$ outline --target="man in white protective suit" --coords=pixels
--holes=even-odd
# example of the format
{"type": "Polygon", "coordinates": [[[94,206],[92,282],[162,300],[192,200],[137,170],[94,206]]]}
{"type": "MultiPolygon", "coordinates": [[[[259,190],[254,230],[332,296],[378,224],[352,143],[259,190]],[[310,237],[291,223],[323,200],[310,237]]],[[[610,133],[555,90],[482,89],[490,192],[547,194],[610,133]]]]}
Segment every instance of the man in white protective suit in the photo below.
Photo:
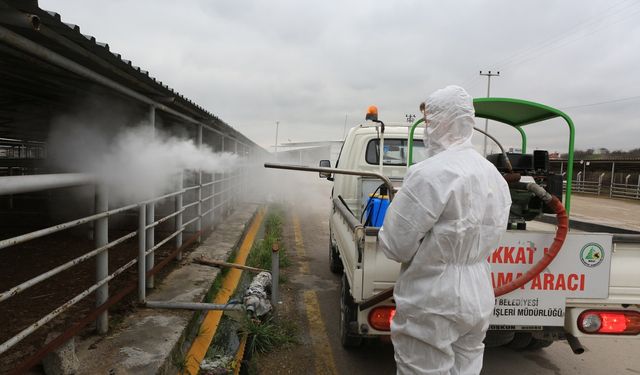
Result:
{"type": "Polygon", "coordinates": [[[421,106],[426,125],[424,141],[427,159],[411,167],[404,180],[402,187],[388,208],[379,236],[380,243],[386,256],[402,264],[401,271],[395,286],[394,297],[397,309],[391,325],[391,336],[394,347],[398,374],[477,374],[481,372],[484,349],[484,339],[494,304],[494,297],[487,258],[496,246],[502,234],[506,231],[511,200],[507,184],[497,169],[474,149],[471,142],[474,123],[474,111],[472,99],[462,87],[449,86],[433,93],[421,106]]]}

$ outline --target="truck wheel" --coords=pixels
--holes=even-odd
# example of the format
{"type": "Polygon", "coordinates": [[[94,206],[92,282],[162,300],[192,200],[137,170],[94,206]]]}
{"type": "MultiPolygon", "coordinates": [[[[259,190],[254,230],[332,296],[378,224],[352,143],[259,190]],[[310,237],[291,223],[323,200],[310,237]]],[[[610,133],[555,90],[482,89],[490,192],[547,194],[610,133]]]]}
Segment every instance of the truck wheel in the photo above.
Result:
{"type": "Polygon", "coordinates": [[[553,340],[543,339],[532,338],[531,342],[529,344],[526,348],[526,350],[531,351],[535,351],[540,350],[549,346],[553,344],[553,340]]]}
{"type": "Polygon", "coordinates": [[[524,350],[529,346],[533,339],[531,333],[525,332],[516,332],[512,341],[505,346],[515,350],[524,350]]]}
{"type": "Polygon", "coordinates": [[[511,342],[514,338],[514,332],[510,331],[487,331],[484,341],[483,341],[486,347],[489,348],[499,347],[507,344],[511,342]]]}
{"type": "Polygon", "coordinates": [[[329,245],[329,259],[330,271],[335,274],[339,275],[343,273],[343,265],[338,252],[337,247],[333,245],[330,234],[329,245]]]}
{"type": "Polygon", "coordinates": [[[351,348],[358,347],[362,344],[363,338],[360,336],[351,332],[352,322],[357,322],[357,306],[354,302],[352,296],[351,297],[347,278],[344,273],[342,277],[341,290],[340,313],[340,326],[339,328],[341,343],[344,348],[351,348]]]}

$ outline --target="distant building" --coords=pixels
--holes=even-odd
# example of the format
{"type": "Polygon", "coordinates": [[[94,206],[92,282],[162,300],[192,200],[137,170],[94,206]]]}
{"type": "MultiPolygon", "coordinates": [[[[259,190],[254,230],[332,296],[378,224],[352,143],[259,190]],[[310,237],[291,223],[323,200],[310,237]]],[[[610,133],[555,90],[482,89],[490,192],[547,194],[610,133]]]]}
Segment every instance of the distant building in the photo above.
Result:
{"type": "Polygon", "coordinates": [[[335,166],[337,160],[340,152],[343,141],[313,141],[311,142],[291,142],[278,145],[279,150],[278,155],[278,160],[290,162],[302,165],[306,165],[317,166],[320,160],[330,160],[332,166],[335,166]]]}

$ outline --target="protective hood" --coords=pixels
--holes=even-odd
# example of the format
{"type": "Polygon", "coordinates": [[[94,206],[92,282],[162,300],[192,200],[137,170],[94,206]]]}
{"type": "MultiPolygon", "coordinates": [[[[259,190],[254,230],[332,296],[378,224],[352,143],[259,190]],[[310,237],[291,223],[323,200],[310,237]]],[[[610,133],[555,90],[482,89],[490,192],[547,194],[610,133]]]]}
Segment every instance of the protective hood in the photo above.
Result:
{"type": "Polygon", "coordinates": [[[473,134],[474,118],[474,110],[472,97],[462,88],[458,86],[448,86],[444,88],[436,91],[428,97],[425,102],[426,118],[426,129],[424,133],[424,144],[427,157],[431,157],[443,151],[456,147],[472,147],[471,138],[473,134]]]}

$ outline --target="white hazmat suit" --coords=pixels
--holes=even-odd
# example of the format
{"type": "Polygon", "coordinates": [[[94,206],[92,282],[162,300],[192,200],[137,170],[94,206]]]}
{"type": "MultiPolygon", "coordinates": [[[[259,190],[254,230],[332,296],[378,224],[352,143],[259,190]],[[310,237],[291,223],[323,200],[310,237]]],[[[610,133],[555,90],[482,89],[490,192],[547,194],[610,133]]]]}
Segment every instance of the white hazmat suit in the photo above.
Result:
{"type": "Polygon", "coordinates": [[[511,201],[507,184],[495,167],[478,153],[471,144],[474,122],[474,109],[471,97],[461,87],[449,86],[432,94],[426,101],[426,126],[424,142],[428,158],[410,168],[398,193],[388,208],[378,239],[386,256],[403,264],[395,287],[394,296],[397,309],[391,325],[391,336],[394,347],[398,374],[477,374],[481,372],[484,347],[483,342],[494,304],[494,296],[487,259],[506,229],[511,201]]]}

